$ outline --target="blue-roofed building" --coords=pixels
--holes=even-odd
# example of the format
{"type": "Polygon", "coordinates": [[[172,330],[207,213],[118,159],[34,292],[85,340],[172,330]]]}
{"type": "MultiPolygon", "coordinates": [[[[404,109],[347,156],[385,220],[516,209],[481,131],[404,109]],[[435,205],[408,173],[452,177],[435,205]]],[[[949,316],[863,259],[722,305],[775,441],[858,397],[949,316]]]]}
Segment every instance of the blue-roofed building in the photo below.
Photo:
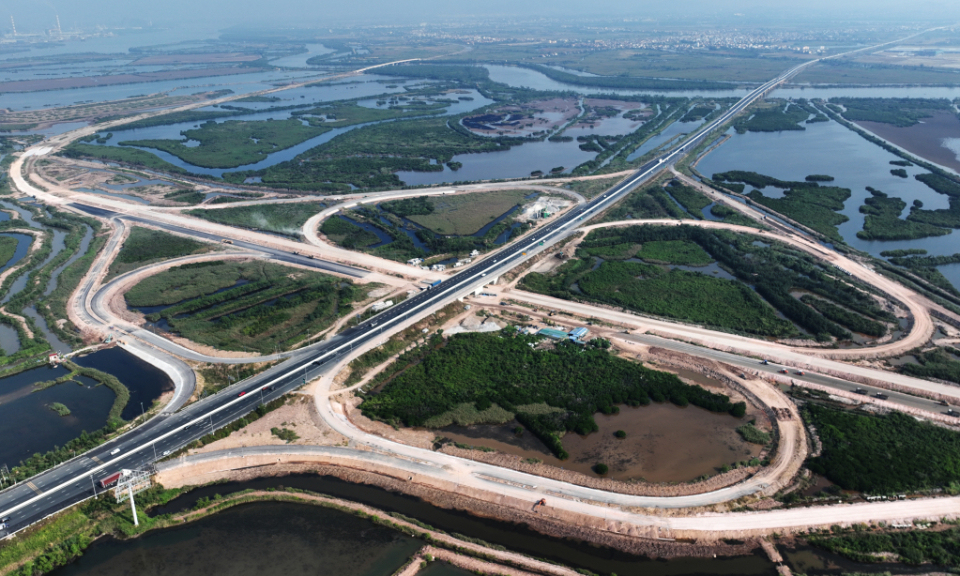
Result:
{"type": "Polygon", "coordinates": [[[573,330],[569,332],[569,336],[571,340],[578,342],[582,341],[582,339],[586,337],[589,332],[587,328],[581,327],[573,330]]]}
{"type": "Polygon", "coordinates": [[[568,334],[563,331],[550,328],[544,328],[540,330],[539,329],[538,334],[559,340],[568,339],[568,334]]]}

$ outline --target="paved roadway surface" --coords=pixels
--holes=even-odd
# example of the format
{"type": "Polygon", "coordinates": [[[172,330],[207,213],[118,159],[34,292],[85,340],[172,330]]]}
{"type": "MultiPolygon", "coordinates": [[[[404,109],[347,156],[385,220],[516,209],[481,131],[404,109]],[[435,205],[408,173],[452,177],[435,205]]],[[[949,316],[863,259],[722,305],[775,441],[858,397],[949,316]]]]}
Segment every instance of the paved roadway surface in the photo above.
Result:
{"type": "MultiPolygon", "coordinates": [[[[719,117],[690,136],[683,144],[664,155],[641,166],[636,173],[602,195],[564,214],[535,232],[434,287],[419,294],[316,347],[302,352],[283,364],[185,408],[180,413],[160,416],[113,441],[0,493],[0,517],[10,517],[7,531],[16,531],[93,495],[95,481],[121,469],[144,469],[165,453],[177,450],[209,432],[234,420],[254,409],[260,401],[269,401],[295,389],[333,364],[332,360],[350,352],[353,348],[380,336],[384,328],[408,319],[421,312],[470,292],[536,254],[572,231],[579,222],[609,207],[630,191],[685,155],[686,151],[695,148],[707,135],[769,91],[816,61],[810,61],[794,68],[755,89],[719,117]]],[[[96,208],[75,205],[88,213],[109,217],[113,215],[96,208]]],[[[278,259],[297,259],[294,255],[278,251],[278,259]]],[[[329,264],[302,258],[318,267],[329,264]]],[[[511,474],[508,470],[496,469],[496,474],[511,474]]],[[[607,495],[610,500],[619,500],[622,495],[607,495]]],[[[250,245],[245,247],[263,250],[261,246],[250,245]]],[[[736,492],[742,488],[733,487],[726,490],[736,492]]],[[[556,482],[539,478],[540,483],[556,482]]],[[[188,234],[203,234],[189,229],[188,234]]]]}

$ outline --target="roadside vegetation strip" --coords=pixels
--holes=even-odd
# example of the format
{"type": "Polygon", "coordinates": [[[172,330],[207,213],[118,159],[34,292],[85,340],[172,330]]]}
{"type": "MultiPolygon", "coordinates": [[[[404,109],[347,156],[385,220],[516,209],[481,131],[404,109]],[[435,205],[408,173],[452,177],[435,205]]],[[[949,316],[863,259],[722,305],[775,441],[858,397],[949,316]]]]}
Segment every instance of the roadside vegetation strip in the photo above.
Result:
{"type": "Polygon", "coordinates": [[[674,375],[649,369],[616,357],[603,349],[562,342],[551,350],[532,349],[543,337],[524,336],[507,329],[498,334],[457,334],[445,340],[438,334],[432,337],[425,345],[402,354],[391,371],[393,375],[376,396],[366,397],[360,407],[365,416],[391,423],[418,426],[446,421],[445,415],[471,407],[501,421],[504,413],[511,413],[561,459],[569,457],[560,438],[567,430],[585,434],[598,430],[593,412],[615,413],[623,402],[635,406],[670,401],[680,406],[691,404],[716,412],[729,412],[735,416],[743,416],[745,403],[731,403],[728,397],[684,384],[674,375]],[[560,412],[539,410],[524,413],[522,406],[543,404],[564,409],[560,412]]]}
{"type": "Polygon", "coordinates": [[[129,291],[132,304],[138,306],[170,305],[161,311],[149,315],[148,319],[154,321],[164,318],[172,329],[188,340],[226,350],[251,350],[266,354],[274,352],[278,346],[285,349],[330,326],[338,319],[353,312],[354,303],[365,299],[370,286],[358,287],[348,281],[317,272],[301,270],[259,260],[244,262],[204,262],[179,266],[146,278],[129,291]]]}
{"type": "Polygon", "coordinates": [[[327,205],[323,203],[302,203],[268,204],[226,208],[212,210],[200,209],[189,210],[184,213],[208,221],[254,230],[270,232],[294,238],[300,240],[302,233],[302,228],[308,219],[325,209],[327,205]]]}
{"type": "Polygon", "coordinates": [[[900,371],[909,375],[922,378],[943,380],[960,384],[960,348],[944,346],[914,354],[919,364],[906,363],[900,367],[900,371]]]}
{"type": "MultiPolygon", "coordinates": [[[[406,329],[392,336],[383,344],[368,351],[351,361],[348,365],[350,372],[345,382],[345,386],[349,387],[359,383],[370,370],[381,365],[395,355],[418,342],[426,343],[431,337],[421,331],[437,326],[463,311],[463,303],[454,302],[406,329]]],[[[393,374],[388,368],[386,372],[382,371],[378,373],[367,387],[374,386],[384,381],[393,374]]]]}
{"type": "Polygon", "coordinates": [[[187,255],[203,253],[215,249],[209,244],[200,242],[169,233],[138,226],[131,226],[129,235],[124,242],[116,257],[111,264],[108,272],[107,280],[140,267],[146,264],[187,255]]]}
{"type": "Polygon", "coordinates": [[[804,418],[815,426],[823,448],[821,455],[810,460],[807,466],[845,489],[877,495],[942,489],[952,493],[960,490],[960,433],[917,420],[911,416],[895,412],[882,416],[842,411],[808,403],[803,412],[804,418]]]}
{"type": "MultiPolygon", "coordinates": [[[[427,228],[416,229],[403,217],[390,210],[397,210],[413,218],[417,217],[410,210],[433,215],[435,208],[427,197],[404,200],[400,203],[384,202],[379,209],[367,206],[360,206],[343,214],[330,216],[321,224],[319,231],[342,247],[357,249],[372,255],[391,260],[404,262],[416,258],[426,259],[436,256],[469,256],[474,250],[485,252],[506,243],[530,229],[531,223],[520,224],[515,215],[508,216],[493,225],[481,236],[458,236],[439,234],[427,228]],[[386,239],[380,244],[380,237],[368,228],[376,229],[386,239]],[[410,234],[414,235],[422,248],[413,239],[410,234]]],[[[483,213],[489,223],[491,213],[481,208],[484,194],[476,192],[477,209],[460,213],[451,212],[444,217],[446,224],[435,223],[439,227],[448,226],[463,227],[476,223],[478,213],[483,213]]]]}
{"type": "Polygon", "coordinates": [[[280,361],[248,364],[234,364],[212,363],[195,369],[203,382],[201,397],[218,392],[234,383],[245,380],[277,365],[280,361]]]}
{"type": "MultiPolygon", "coordinates": [[[[857,524],[852,530],[837,530],[838,535],[830,535],[820,534],[812,536],[808,539],[811,544],[855,561],[865,563],[887,563],[895,560],[911,566],[932,565],[943,568],[951,572],[960,567],[960,528],[954,526],[943,529],[934,522],[935,530],[925,530],[926,524],[917,525],[918,529],[906,531],[887,531],[857,524]]],[[[943,522],[948,525],[956,522],[943,522]]]]}

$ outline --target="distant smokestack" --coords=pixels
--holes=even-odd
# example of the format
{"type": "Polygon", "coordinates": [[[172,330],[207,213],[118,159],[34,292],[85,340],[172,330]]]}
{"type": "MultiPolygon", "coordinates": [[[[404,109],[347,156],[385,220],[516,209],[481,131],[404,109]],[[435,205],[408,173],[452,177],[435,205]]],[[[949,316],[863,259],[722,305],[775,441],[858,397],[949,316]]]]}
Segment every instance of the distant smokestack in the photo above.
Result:
{"type": "Polygon", "coordinates": [[[16,36],[17,34],[17,32],[15,26],[14,18],[11,14],[10,18],[13,31],[13,35],[16,36]]]}
{"type": "Polygon", "coordinates": [[[58,35],[61,35],[62,37],[62,31],[58,15],[56,15],[56,19],[58,35]]]}

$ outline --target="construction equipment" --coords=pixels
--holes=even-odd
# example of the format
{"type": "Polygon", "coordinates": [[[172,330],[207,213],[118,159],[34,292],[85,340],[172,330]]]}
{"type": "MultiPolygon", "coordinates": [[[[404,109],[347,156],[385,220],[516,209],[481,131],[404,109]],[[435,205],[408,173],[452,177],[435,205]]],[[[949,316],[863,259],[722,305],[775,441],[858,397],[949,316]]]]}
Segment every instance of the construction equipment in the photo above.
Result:
{"type": "Polygon", "coordinates": [[[537,512],[539,507],[547,505],[545,499],[540,499],[539,501],[535,503],[533,508],[533,512],[537,512]]]}
{"type": "Polygon", "coordinates": [[[233,244],[233,241],[228,239],[222,239],[221,242],[225,244],[233,244]]]}

